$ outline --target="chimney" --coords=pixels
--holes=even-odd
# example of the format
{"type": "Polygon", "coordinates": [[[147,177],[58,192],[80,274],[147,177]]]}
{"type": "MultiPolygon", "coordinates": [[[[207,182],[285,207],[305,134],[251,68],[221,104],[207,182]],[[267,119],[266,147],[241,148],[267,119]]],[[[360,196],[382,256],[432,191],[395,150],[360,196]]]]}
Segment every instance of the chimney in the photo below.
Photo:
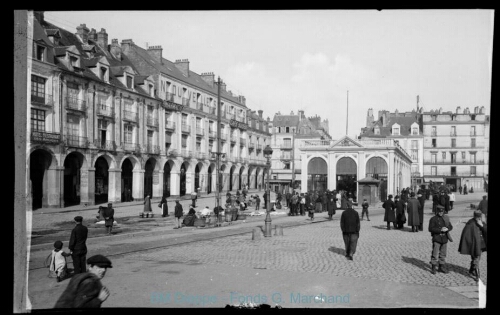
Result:
{"type": "Polygon", "coordinates": [[[221,89],[224,91],[226,91],[226,84],[222,82],[221,83],[221,89]]]}
{"type": "Polygon", "coordinates": [[[262,116],[263,114],[263,110],[258,110],[258,114],[260,118],[264,117],[262,116]]]}
{"type": "Polygon", "coordinates": [[[110,50],[110,52],[117,60],[121,60],[121,55],[122,51],[121,47],[118,43],[118,39],[112,39],[110,50]]]}
{"type": "Polygon", "coordinates": [[[98,34],[98,40],[97,42],[98,44],[102,49],[107,51],[108,47],[108,35],[103,27],[101,30],[98,34]]]}
{"type": "Polygon", "coordinates": [[[239,97],[238,95],[239,102],[244,105],[246,105],[246,98],[244,96],[240,95],[239,97]]]}
{"type": "Polygon", "coordinates": [[[461,112],[461,108],[459,105],[456,110],[456,114],[460,114],[461,112]]]}
{"type": "Polygon", "coordinates": [[[480,114],[485,114],[485,108],[483,105],[480,109],[480,114]]]}
{"type": "Polygon", "coordinates": [[[479,113],[479,108],[477,105],[474,109],[474,113],[477,114],[479,113]]]}
{"type": "Polygon", "coordinates": [[[158,45],[159,46],[149,46],[147,49],[148,54],[161,64],[163,64],[162,59],[162,47],[158,45]]]}
{"type": "Polygon", "coordinates": [[[34,11],[34,17],[40,22],[38,23],[43,23],[44,21],[44,11],[34,11]]]}
{"type": "Polygon", "coordinates": [[[83,43],[87,44],[88,42],[88,38],[89,30],[86,26],[86,24],[80,24],[80,26],[77,26],[77,34],[81,39],[83,42],[83,43]]]}
{"type": "Polygon", "coordinates": [[[294,115],[294,112],[292,110],[290,115],[294,115]]]}
{"type": "Polygon", "coordinates": [[[88,40],[90,40],[94,42],[94,43],[97,42],[97,34],[95,29],[93,28],[92,27],[88,35],[88,40]]]}
{"type": "Polygon", "coordinates": [[[298,112],[299,120],[300,122],[304,117],[304,111],[303,110],[299,110],[298,112]]]}
{"type": "Polygon", "coordinates": [[[366,127],[370,127],[374,120],[373,113],[373,109],[372,108],[368,109],[368,110],[366,122],[366,127]]]}
{"type": "Polygon", "coordinates": [[[201,76],[204,81],[211,87],[215,86],[214,85],[215,80],[214,77],[215,77],[213,73],[212,72],[208,72],[206,73],[202,73],[201,76]]]}
{"type": "MultiPolygon", "coordinates": [[[[189,75],[189,61],[188,59],[184,59],[180,60],[180,59],[175,61],[175,65],[184,75],[188,77],[189,75]]],[[[225,91],[225,84],[222,84],[221,86],[225,91]]]]}
{"type": "Polygon", "coordinates": [[[124,39],[126,40],[122,40],[121,45],[122,53],[127,55],[127,54],[130,50],[132,45],[134,45],[132,39],[124,39]]]}

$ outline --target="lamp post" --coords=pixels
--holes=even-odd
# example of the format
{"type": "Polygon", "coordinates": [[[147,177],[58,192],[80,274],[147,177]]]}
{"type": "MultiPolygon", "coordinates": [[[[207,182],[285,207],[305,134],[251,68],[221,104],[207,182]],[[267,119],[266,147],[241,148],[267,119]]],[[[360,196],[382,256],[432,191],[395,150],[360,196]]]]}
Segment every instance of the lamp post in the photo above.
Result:
{"type": "Polygon", "coordinates": [[[267,160],[267,201],[266,214],[265,223],[264,236],[266,237],[270,237],[272,232],[270,212],[270,183],[269,185],[270,180],[269,180],[271,164],[270,160],[273,152],[272,148],[268,145],[263,149],[264,156],[267,160]]]}

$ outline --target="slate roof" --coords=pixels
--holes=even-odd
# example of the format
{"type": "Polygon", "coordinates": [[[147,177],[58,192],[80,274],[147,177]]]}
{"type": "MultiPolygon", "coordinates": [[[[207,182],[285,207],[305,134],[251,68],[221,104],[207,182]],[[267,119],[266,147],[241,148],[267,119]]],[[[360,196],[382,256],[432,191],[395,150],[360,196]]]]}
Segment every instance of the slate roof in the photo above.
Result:
{"type": "Polygon", "coordinates": [[[362,128],[361,131],[360,137],[364,137],[368,136],[374,138],[383,138],[388,136],[392,136],[392,126],[396,123],[400,125],[400,136],[407,136],[411,135],[411,125],[416,122],[419,125],[420,135],[422,135],[422,129],[420,125],[416,116],[412,117],[406,116],[394,116],[390,115],[386,127],[382,127],[382,123],[381,120],[374,121],[371,126],[362,128]],[[379,126],[380,134],[376,135],[374,131],[375,126],[379,126]]]}
{"type": "Polygon", "coordinates": [[[299,122],[299,116],[297,115],[275,115],[273,119],[273,126],[276,127],[294,127],[298,126],[299,122]]]}

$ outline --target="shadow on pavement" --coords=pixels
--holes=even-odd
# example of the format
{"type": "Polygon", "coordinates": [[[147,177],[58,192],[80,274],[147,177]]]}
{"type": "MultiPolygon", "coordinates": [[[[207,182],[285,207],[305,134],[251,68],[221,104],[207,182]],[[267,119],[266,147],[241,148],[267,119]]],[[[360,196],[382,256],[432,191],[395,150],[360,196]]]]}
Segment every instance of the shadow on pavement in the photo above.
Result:
{"type": "Polygon", "coordinates": [[[333,246],[328,249],[328,250],[337,254],[344,256],[346,255],[346,253],[345,249],[334,247],[333,246]]]}
{"type": "MultiPolygon", "coordinates": [[[[403,262],[412,264],[426,271],[431,271],[431,265],[429,260],[429,262],[425,262],[419,259],[402,256],[402,258],[403,262]]],[[[458,265],[447,263],[446,262],[446,266],[449,271],[449,272],[453,272],[461,274],[467,277],[469,277],[468,269],[458,265]]]]}

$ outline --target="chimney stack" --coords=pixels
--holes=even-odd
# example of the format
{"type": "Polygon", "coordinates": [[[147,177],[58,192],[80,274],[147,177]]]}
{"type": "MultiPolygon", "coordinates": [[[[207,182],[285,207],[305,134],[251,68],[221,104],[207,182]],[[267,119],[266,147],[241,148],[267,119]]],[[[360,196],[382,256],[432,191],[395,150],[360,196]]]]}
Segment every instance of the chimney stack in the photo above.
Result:
{"type": "Polygon", "coordinates": [[[132,40],[133,39],[125,39],[123,40],[122,40],[121,44],[122,54],[123,52],[126,56],[129,51],[130,51],[131,45],[135,45],[134,44],[132,40]]]}
{"type": "Polygon", "coordinates": [[[82,24],[79,26],[77,26],[77,35],[82,39],[83,43],[87,44],[88,42],[88,38],[89,30],[86,26],[86,24],[82,24]]]}
{"type": "Polygon", "coordinates": [[[161,64],[163,64],[162,59],[162,47],[158,45],[159,46],[149,46],[147,49],[148,54],[161,64]]]}
{"type": "Polygon", "coordinates": [[[107,51],[108,47],[108,35],[103,27],[101,30],[97,35],[98,35],[98,40],[97,42],[100,47],[104,50],[107,51]]]}
{"type": "Polygon", "coordinates": [[[238,95],[239,102],[244,105],[246,105],[246,98],[244,96],[240,95],[239,97],[238,95]]]}
{"type": "Polygon", "coordinates": [[[110,52],[117,60],[121,60],[121,55],[122,51],[121,47],[118,43],[118,39],[112,39],[110,50],[110,52]]]}
{"type": "Polygon", "coordinates": [[[202,78],[210,87],[214,87],[215,77],[213,72],[209,72],[205,73],[202,73],[201,76],[202,78]]]}
{"type": "Polygon", "coordinates": [[[92,40],[94,43],[97,42],[97,34],[95,29],[93,28],[92,27],[88,35],[88,40],[92,40]]]}
{"type": "Polygon", "coordinates": [[[262,116],[263,114],[263,110],[258,110],[258,114],[260,118],[264,117],[262,116]]]}
{"type": "Polygon", "coordinates": [[[221,82],[221,89],[224,91],[226,91],[226,84],[223,82],[221,82]]]}
{"type": "MultiPolygon", "coordinates": [[[[189,75],[189,60],[187,59],[179,59],[175,61],[175,65],[184,75],[188,77],[189,75]]],[[[224,84],[220,86],[224,86],[224,91],[225,89],[225,84],[224,84]]]]}
{"type": "Polygon", "coordinates": [[[373,109],[371,108],[369,108],[367,113],[366,126],[366,127],[370,127],[374,120],[373,111],[373,109]]]}
{"type": "Polygon", "coordinates": [[[461,108],[459,105],[456,110],[456,114],[460,114],[461,112],[461,108]]]}

